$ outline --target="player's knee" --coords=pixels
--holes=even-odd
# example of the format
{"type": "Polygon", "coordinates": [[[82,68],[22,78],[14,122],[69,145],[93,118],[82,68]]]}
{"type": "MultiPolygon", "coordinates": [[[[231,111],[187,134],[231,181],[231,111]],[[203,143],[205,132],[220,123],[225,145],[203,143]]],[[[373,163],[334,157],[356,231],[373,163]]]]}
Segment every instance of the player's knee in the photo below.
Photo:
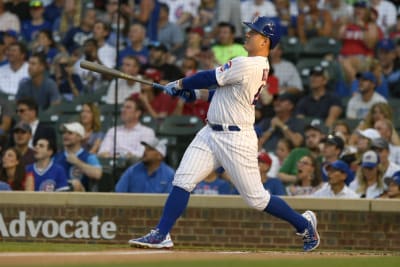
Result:
{"type": "Polygon", "coordinates": [[[257,210],[262,211],[266,208],[268,204],[270,199],[270,195],[269,194],[262,197],[252,198],[245,198],[245,200],[247,204],[249,207],[257,210]]]}
{"type": "Polygon", "coordinates": [[[192,192],[194,189],[196,185],[196,184],[191,183],[175,179],[174,179],[172,183],[173,185],[174,186],[179,187],[185,190],[185,191],[192,192]]]}

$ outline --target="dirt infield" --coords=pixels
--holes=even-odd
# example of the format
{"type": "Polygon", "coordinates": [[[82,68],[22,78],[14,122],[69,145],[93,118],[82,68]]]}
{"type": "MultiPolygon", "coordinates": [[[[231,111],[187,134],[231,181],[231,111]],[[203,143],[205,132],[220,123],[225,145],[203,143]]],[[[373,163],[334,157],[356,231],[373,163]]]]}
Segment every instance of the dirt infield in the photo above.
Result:
{"type": "Polygon", "coordinates": [[[65,264],[105,263],[115,264],[119,263],[150,262],[185,260],[216,260],[220,259],[241,260],[254,260],[287,259],[322,258],[326,259],[331,258],[365,257],[388,256],[398,256],[398,253],[387,253],[381,252],[377,253],[369,252],[364,253],[356,252],[315,252],[311,253],[295,252],[279,252],[273,251],[257,252],[235,251],[220,251],[216,252],[210,251],[201,251],[161,250],[126,249],[128,250],[118,250],[91,252],[6,252],[0,253],[0,260],[1,266],[27,266],[27,264],[40,266],[47,265],[55,266],[65,264]]]}

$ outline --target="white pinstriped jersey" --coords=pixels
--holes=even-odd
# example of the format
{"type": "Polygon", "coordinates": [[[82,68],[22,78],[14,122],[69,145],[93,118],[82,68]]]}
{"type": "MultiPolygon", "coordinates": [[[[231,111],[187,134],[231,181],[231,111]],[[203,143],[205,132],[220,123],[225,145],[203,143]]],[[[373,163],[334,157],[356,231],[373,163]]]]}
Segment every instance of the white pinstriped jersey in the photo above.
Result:
{"type": "Polygon", "coordinates": [[[255,116],[255,103],[259,96],[260,91],[265,85],[269,70],[269,63],[266,57],[257,56],[255,57],[238,57],[217,68],[216,71],[216,78],[219,86],[214,95],[208,111],[207,118],[210,123],[217,124],[222,124],[235,125],[245,127],[253,127],[255,116]]]}

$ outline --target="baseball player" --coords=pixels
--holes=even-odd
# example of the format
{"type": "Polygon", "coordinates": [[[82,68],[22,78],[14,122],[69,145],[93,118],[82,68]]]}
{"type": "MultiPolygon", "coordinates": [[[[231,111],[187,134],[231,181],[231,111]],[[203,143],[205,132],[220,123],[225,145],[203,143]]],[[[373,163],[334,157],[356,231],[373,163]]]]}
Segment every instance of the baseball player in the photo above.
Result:
{"type": "Polygon", "coordinates": [[[279,30],[273,21],[265,17],[258,17],[252,22],[243,22],[251,29],[246,35],[244,47],[248,53],[248,57],[238,57],[231,60],[222,66],[212,70],[203,71],[189,77],[169,83],[165,87],[166,93],[183,97],[189,102],[201,96],[202,91],[194,89],[216,87],[215,93],[209,95],[211,101],[207,117],[207,124],[196,136],[187,149],[178,168],[174,177],[173,188],[166,202],[162,216],[156,228],[146,235],[136,239],[128,240],[131,246],[147,248],[169,248],[174,246],[169,233],[176,221],[186,209],[191,190],[211,172],[221,166],[225,169],[230,176],[235,187],[250,207],[269,213],[292,224],[303,238],[305,251],[310,251],[316,249],[320,242],[315,214],[311,211],[307,211],[301,215],[288,206],[281,198],[269,194],[263,187],[258,167],[257,154],[257,138],[253,126],[255,118],[255,105],[261,91],[265,86],[270,67],[267,58],[270,50],[276,46],[280,39],[280,34],[279,30]]]}

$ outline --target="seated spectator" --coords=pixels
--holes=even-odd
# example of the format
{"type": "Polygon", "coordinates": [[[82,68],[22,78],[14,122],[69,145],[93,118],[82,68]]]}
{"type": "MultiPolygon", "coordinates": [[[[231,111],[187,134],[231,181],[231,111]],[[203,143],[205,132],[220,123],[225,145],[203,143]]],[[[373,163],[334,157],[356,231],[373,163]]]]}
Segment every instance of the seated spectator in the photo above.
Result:
{"type": "Polygon", "coordinates": [[[386,119],[382,119],[375,122],[374,127],[379,133],[380,137],[381,137],[389,143],[389,149],[390,153],[389,156],[390,160],[394,162],[395,163],[400,165],[400,146],[396,144],[392,141],[393,139],[393,135],[392,137],[393,132],[397,132],[394,128],[393,124],[390,120],[386,119]]]}
{"type": "Polygon", "coordinates": [[[383,175],[382,171],[378,167],[380,161],[379,156],[375,151],[369,150],[363,154],[361,162],[361,166],[357,172],[354,180],[349,186],[352,190],[356,192],[362,198],[371,199],[379,197],[384,191],[383,182],[383,175]]]}
{"type": "Polygon", "coordinates": [[[400,97],[400,59],[396,55],[396,46],[394,42],[390,39],[384,39],[378,42],[377,49],[377,57],[382,67],[382,73],[388,84],[389,94],[390,96],[398,98],[400,97]]]}
{"type": "Polygon", "coordinates": [[[59,18],[61,17],[63,9],[65,5],[65,4],[64,0],[53,0],[52,2],[45,6],[45,10],[44,15],[45,19],[53,26],[54,22],[59,18]]]}
{"type": "Polygon", "coordinates": [[[276,18],[278,15],[278,13],[274,3],[269,1],[263,0],[244,0],[246,1],[241,1],[241,17],[242,21],[249,22],[253,21],[253,20],[259,16],[264,16],[270,18],[276,18]]]}
{"type": "MultiPolygon", "coordinates": [[[[150,142],[155,136],[154,130],[140,123],[140,118],[144,111],[144,109],[139,100],[132,98],[127,98],[122,107],[120,116],[122,124],[116,128],[116,150],[117,156],[133,160],[137,160],[143,156],[144,147],[141,143],[142,141],[146,142],[150,142]]],[[[104,157],[106,158],[113,157],[114,147],[114,127],[107,131],[106,135],[101,145],[98,153],[99,157],[104,157]]]]}
{"type": "Polygon", "coordinates": [[[356,149],[353,144],[355,144],[350,142],[351,137],[351,133],[350,126],[345,121],[339,120],[338,122],[337,120],[333,126],[333,134],[342,138],[344,142],[344,148],[342,154],[343,155],[348,155],[356,153],[356,149]]]}
{"type": "Polygon", "coordinates": [[[175,23],[172,22],[168,19],[170,11],[168,5],[164,3],[160,3],[159,9],[159,16],[157,26],[158,24],[158,32],[157,37],[158,41],[166,45],[169,49],[171,54],[178,55],[181,51],[183,44],[184,40],[184,36],[181,27],[175,23]]]}
{"type": "Polygon", "coordinates": [[[322,184],[321,173],[321,167],[317,159],[310,155],[306,155],[301,158],[297,163],[297,170],[296,181],[292,184],[287,187],[287,192],[289,196],[293,196],[308,195],[312,194],[320,188],[322,184]]]}
{"type": "Polygon", "coordinates": [[[25,173],[25,168],[20,163],[20,155],[15,148],[9,148],[4,151],[2,158],[2,162],[0,170],[0,181],[7,183],[11,188],[13,190],[17,190],[34,191],[34,181],[30,178],[26,178],[25,173]]]}
{"type": "Polygon", "coordinates": [[[74,63],[73,59],[66,54],[59,54],[55,59],[55,61],[53,65],[54,69],[54,74],[53,78],[56,82],[60,93],[65,100],[72,101],[76,97],[83,93],[84,87],[81,79],[78,74],[73,73],[73,69],[74,63]]]}
{"type": "Polygon", "coordinates": [[[32,47],[31,49],[33,53],[42,53],[45,55],[47,64],[50,66],[58,53],[59,52],[53,39],[52,32],[48,30],[39,30],[35,38],[32,43],[32,47]]]}
{"type": "Polygon", "coordinates": [[[345,181],[351,171],[349,167],[345,162],[339,160],[332,163],[326,167],[326,171],[328,175],[328,183],[325,184],[318,190],[309,196],[319,198],[359,198],[359,196],[351,189],[346,185],[345,181]]]}
{"type": "Polygon", "coordinates": [[[98,191],[96,182],[102,177],[102,169],[97,157],[81,147],[81,142],[85,136],[85,131],[82,125],[78,122],[64,123],[62,126],[63,135],[62,136],[64,149],[55,155],[54,163],[60,164],[66,172],[72,191],[87,191],[94,192],[98,191]]]}
{"type": "Polygon", "coordinates": [[[21,29],[21,33],[24,39],[27,43],[29,43],[34,40],[36,36],[40,30],[51,30],[51,24],[47,21],[45,20],[44,15],[44,8],[43,1],[41,0],[30,0],[29,7],[30,5],[30,11],[31,19],[23,21],[22,22],[21,29]]]}
{"type": "Polygon", "coordinates": [[[6,10],[11,13],[17,15],[17,16],[21,22],[25,20],[30,19],[30,10],[29,1],[2,1],[4,2],[5,10],[6,10]]]}
{"type": "Polygon", "coordinates": [[[28,64],[26,61],[26,57],[28,53],[27,48],[21,42],[17,42],[10,45],[7,51],[7,55],[8,63],[0,67],[0,91],[4,93],[12,95],[16,95],[18,90],[18,86],[20,82],[24,79],[29,77],[28,70],[28,64]]]}
{"type": "Polygon", "coordinates": [[[241,56],[247,56],[247,51],[242,47],[244,46],[238,43],[235,43],[235,33],[236,29],[232,24],[225,22],[220,22],[217,27],[217,31],[216,44],[212,46],[212,50],[214,53],[216,61],[221,65],[236,57],[241,56]]]}
{"type": "Polygon", "coordinates": [[[347,106],[346,117],[352,119],[363,119],[368,113],[371,108],[375,103],[382,102],[387,102],[387,100],[382,96],[375,92],[375,89],[377,81],[375,76],[370,72],[365,72],[360,75],[359,93],[352,96],[347,106]]]}
{"type": "Polygon", "coordinates": [[[13,30],[17,32],[20,32],[20,22],[17,16],[11,13],[5,9],[5,1],[0,1],[0,31],[13,30]]]}
{"type": "Polygon", "coordinates": [[[141,143],[145,148],[143,155],[142,160],[130,167],[123,173],[115,187],[115,191],[119,193],[169,193],[172,188],[172,182],[175,171],[163,161],[167,153],[166,148],[166,140],[159,140],[154,137],[146,141],[142,141],[141,143]]]}
{"type": "MultiPolygon", "coordinates": [[[[79,27],[83,14],[82,15],[83,6],[80,0],[69,0],[67,1],[63,1],[61,11],[61,15],[56,17],[53,22],[52,26],[54,38],[56,41],[58,43],[65,38],[65,36],[70,29],[77,28],[79,27]]],[[[92,16],[92,11],[90,11],[88,15],[92,16]]],[[[86,39],[87,38],[85,35],[81,35],[86,39]]],[[[46,12],[45,11],[45,16],[47,17],[46,12]]],[[[93,22],[94,24],[94,19],[93,22]]]]}
{"type": "Polygon", "coordinates": [[[122,63],[122,59],[128,56],[133,56],[137,58],[141,64],[147,64],[149,59],[149,51],[145,44],[146,33],[146,29],[142,24],[138,23],[134,23],[130,26],[128,35],[129,41],[129,45],[124,48],[119,54],[118,65],[120,66],[122,63]]]}
{"type": "Polygon", "coordinates": [[[94,103],[86,103],[82,105],[82,109],[80,113],[80,122],[85,130],[85,135],[82,141],[82,147],[90,153],[93,154],[97,154],[101,144],[104,134],[101,130],[100,113],[98,106],[94,103]]]}
{"type": "MultiPolygon", "coordinates": [[[[338,160],[339,160],[340,156],[341,155],[344,148],[344,142],[342,138],[331,134],[326,137],[327,138],[322,140],[323,143],[322,154],[324,160],[322,164],[321,163],[322,168],[322,180],[326,183],[328,179],[327,175],[328,174],[323,171],[325,169],[324,167],[338,160]]],[[[347,181],[345,181],[347,185],[349,184],[351,180],[345,180],[347,181]]],[[[354,177],[349,177],[349,179],[351,179],[354,177]]]]}
{"type": "Polygon", "coordinates": [[[378,155],[380,160],[379,164],[379,168],[383,174],[382,178],[383,177],[392,177],[396,172],[400,171],[400,165],[397,164],[391,161],[389,157],[390,153],[390,149],[389,144],[385,139],[382,138],[372,139],[371,149],[375,151],[378,155]]]}
{"type": "Polygon", "coordinates": [[[8,99],[6,99],[3,97],[1,97],[0,100],[0,134],[8,134],[11,128],[13,115],[15,114],[13,110],[11,110],[11,106],[8,99]]]}
{"type": "Polygon", "coordinates": [[[185,46],[184,57],[191,58],[199,59],[202,47],[202,40],[205,34],[204,29],[201,27],[190,27],[186,33],[186,41],[185,46]]]}
{"type": "MultiPolygon", "coordinates": [[[[352,14],[352,8],[346,1],[340,0],[332,0],[328,1],[324,1],[324,8],[331,14],[332,18],[333,29],[339,29],[344,25],[345,25],[351,20],[352,14]]],[[[336,36],[335,32],[334,30],[333,35],[336,36]]]]}
{"type": "Polygon", "coordinates": [[[301,43],[305,44],[308,40],[314,37],[329,37],[332,35],[333,25],[331,14],[327,10],[318,8],[318,0],[309,0],[306,1],[308,9],[304,8],[302,13],[300,11],[297,22],[297,33],[299,37],[301,43]]]}
{"type": "Polygon", "coordinates": [[[272,195],[286,195],[285,189],[283,184],[282,184],[281,180],[275,177],[269,177],[268,174],[272,164],[272,160],[268,153],[262,152],[258,154],[258,163],[262,184],[263,182],[264,189],[266,189],[272,195]]]}
{"type": "Polygon", "coordinates": [[[57,85],[52,79],[48,77],[47,72],[47,63],[44,55],[40,53],[37,53],[30,56],[29,61],[29,67],[28,69],[30,78],[26,79],[19,84],[18,90],[16,96],[17,100],[24,98],[33,98],[36,102],[41,110],[46,110],[51,106],[56,105],[60,103],[61,99],[57,85]]]}
{"type": "Polygon", "coordinates": [[[34,155],[34,151],[33,149],[29,147],[29,143],[32,137],[31,127],[27,123],[20,121],[14,126],[13,131],[13,135],[14,147],[18,152],[20,154],[20,158],[19,162],[24,168],[28,165],[32,164],[35,160],[34,155]]]}
{"type": "Polygon", "coordinates": [[[385,0],[371,0],[371,6],[376,10],[377,14],[377,23],[378,25],[383,31],[386,35],[388,32],[389,28],[396,24],[396,7],[391,1],[385,0]]]}
{"type": "Polygon", "coordinates": [[[56,145],[53,140],[47,139],[43,137],[35,141],[34,145],[35,147],[35,162],[32,164],[27,166],[26,173],[27,179],[33,179],[35,186],[35,191],[43,191],[47,192],[60,191],[67,191],[71,189],[68,185],[66,172],[63,167],[54,162],[52,158],[56,151],[56,145]]]}
{"type": "Polygon", "coordinates": [[[220,173],[221,174],[219,169],[216,170],[211,172],[205,179],[198,183],[192,192],[193,194],[212,195],[223,195],[236,194],[236,190],[233,187],[230,182],[220,176],[220,173]]]}
{"type": "MultiPolygon", "coordinates": [[[[133,94],[140,92],[141,88],[140,83],[130,80],[122,79],[118,79],[118,93],[117,104],[123,104],[124,100],[133,94]]],[[[135,76],[138,78],[143,78],[139,75],[140,65],[141,67],[140,61],[135,57],[130,55],[126,55],[122,60],[121,71],[130,75],[135,76]]],[[[105,98],[105,103],[114,105],[115,101],[116,79],[113,79],[110,84],[108,88],[107,94],[105,98]]]]}
{"type": "Polygon", "coordinates": [[[330,92],[328,90],[327,86],[329,78],[327,73],[322,67],[318,66],[311,71],[310,78],[310,87],[311,91],[309,95],[305,96],[298,101],[296,108],[296,112],[297,116],[301,118],[305,117],[318,118],[324,121],[325,125],[331,127],[333,124],[339,117],[342,113],[343,109],[342,107],[341,100],[337,96],[330,92]]]}
{"type": "Polygon", "coordinates": [[[298,10],[297,5],[297,1],[285,0],[276,0],[274,1],[278,15],[282,36],[295,36],[296,34],[298,10]]]}
{"type": "Polygon", "coordinates": [[[272,119],[268,118],[264,119],[256,126],[257,128],[259,139],[259,148],[263,147],[267,151],[275,151],[278,140],[285,137],[291,140],[295,147],[297,147],[301,145],[303,141],[303,137],[302,133],[304,129],[304,124],[303,120],[295,117],[294,115],[294,111],[296,103],[295,96],[287,93],[278,96],[274,103],[274,110],[276,115],[272,119]]]}
{"type": "Polygon", "coordinates": [[[366,152],[371,149],[372,141],[373,140],[381,137],[380,133],[375,129],[373,128],[367,128],[369,129],[362,130],[358,130],[356,131],[357,135],[357,141],[356,145],[357,151],[357,155],[358,159],[361,159],[362,155],[366,152]]]}
{"type": "Polygon", "coordinates": [[[384,194],[383,198],[395,199],[399,199],[400,197],[400,173],[397,173],[393,175],[394,176],[384,178],[384,181],[388,189],[387,190],[386,194],[384,194]]]}
{"type": "Polygon", "coordinates": [[[294,148],[293,143],[288,139],[284,137],[285,138],[282,138],[278,141],[277,146],[275,151],[275,155],[276,155],[279,161],[279,168],[281,167],[284,161],[289,155],[294,148]]]}
{"type": "Polygon", "coordinates": [[[100,62],[104,65],[108,67],[113,68],[116,66],[116,48],[107,43],[106,41],[109,35],[111,30],[109,24],[106,23],[101,21],[97,21],[94,25],[93,32],[94,36],[92,37],[97,41],[98,47],[98,57],[100,62]]]}

